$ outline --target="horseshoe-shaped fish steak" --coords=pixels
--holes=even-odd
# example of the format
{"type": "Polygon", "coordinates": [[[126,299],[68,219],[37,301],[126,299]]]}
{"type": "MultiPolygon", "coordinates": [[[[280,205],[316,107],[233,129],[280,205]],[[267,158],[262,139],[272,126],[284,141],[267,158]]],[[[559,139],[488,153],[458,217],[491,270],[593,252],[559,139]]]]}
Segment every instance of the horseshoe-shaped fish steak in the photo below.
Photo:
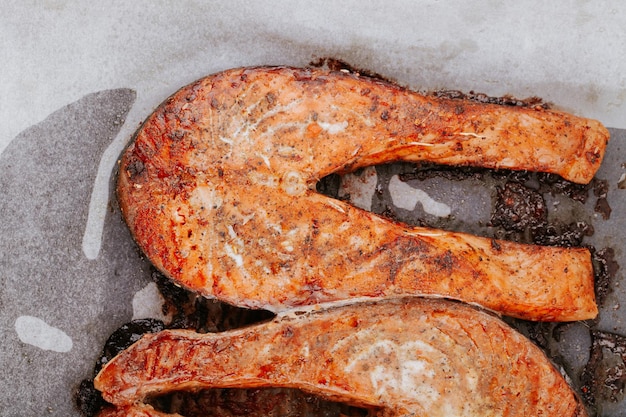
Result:
{"type": "Polygon", "coordinates": [[[493,315],[464,304],[446,300],[415,297],[411,298],[359,303],[298,314],[283,314],[266,323],[221,333],[201,334],[186,330],[173,330],[147,335],[105,365],[95,380],[95,385],[102,393],[105,400],[119,407],[136,406],[149,396],[179,390],[244,387],[283,387],[296,388],[333,400],[369,408],[379,408],[379,416],[584,416],[585,412],[575,394],[539,348],[493,315]]]}
{"type": "Polygon", "coordinates": [[[316,181],[330,173],[350,171],[364,166],[400,160],[554,172],[575,182],[589,182],[600,164],[608,138],[608,131],[598,122],[550,110],[505,106],[423,96],[391,84],[340,72],[279,67],[229,70],[200,80],[176,92],[146,120],[122,158],[118,184],[120,206],[135,239],[154,265],[180,284],[206,295],[237,305],[278,311],[296,306],[358,297],[380,297],[433,294],[476,303],[505,314],[533,320],[575,320],[593,318],[596,314],[590,253],[583,248],[567,249],[530,246],[398,224],[315,192],[316,181]]]}

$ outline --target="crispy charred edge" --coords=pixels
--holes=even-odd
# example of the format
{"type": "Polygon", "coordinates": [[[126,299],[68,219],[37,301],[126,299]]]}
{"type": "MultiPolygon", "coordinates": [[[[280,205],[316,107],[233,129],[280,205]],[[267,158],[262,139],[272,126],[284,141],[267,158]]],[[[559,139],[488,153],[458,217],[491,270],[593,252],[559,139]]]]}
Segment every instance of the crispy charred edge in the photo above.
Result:
{"type": "MultiPolygon", "coordinates": [[[[484,104],[494,104],[503,106],[524,107],[547,110],[552,108],[552,104],[537,96],[533,96],[522,99],[509,94],[502,96],[491,96],[487,94],[473,91],[465,92],[460,90],[438,89],[439,90],[426,91],[420,92],[425,95],[440,98],[471,101],[484,104]]],[[[357,67],[342,59],[331,57],[321,57],[310,62],[308,66],[316,68],[325,68],[330,71],[337,72],[351,73],[359,76],[381,81],[394,86],[414,91],[408,87],[401,85],[398,81],[368,69],[357,67]]]]}
{"type": "Polygon", "coordinates": [[[552,104],[545,101],[541,98],[536,96],[533,96],[521,99],[511,95],[497,96],[491,96],[471,90],[467,93],[457,90],[436,90],[426,94],[434,97],[458,100],[465,100],[483,104],[492,104],[502,106],[519,107],[532,108],[538,110],[548,110],[552,108],[552,104]]]}

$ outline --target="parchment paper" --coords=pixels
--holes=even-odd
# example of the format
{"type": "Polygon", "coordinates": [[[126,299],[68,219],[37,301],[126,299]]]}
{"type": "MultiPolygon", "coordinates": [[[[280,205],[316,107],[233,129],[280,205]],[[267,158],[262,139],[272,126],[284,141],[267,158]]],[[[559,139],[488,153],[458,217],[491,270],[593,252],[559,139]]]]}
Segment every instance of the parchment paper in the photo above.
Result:
{"type": "MultiPolygon", "coordinates": [[[[626,75],[626,30],[626,3],[620,1],[572,2],[436,1],[255,2],[239,1],[135,1],[89,2],[54,0],[38,2],[7,1],[0,16],[0,321],[0,416],[78,416],[72,396],[81,379],[89,377],[106,337],[120,325],[134,318],[160,316],[159,296],[150,284],[149,267],[134,245],[113,200],[111,188],[116,160],[138,125],[166,97],[185,84],[216,71],[244,65],[304,65],[321,57],[333,57],[379,73],[415,90],[452,89],[482,92],[490,95],[539,96],[561,108],[601,120],[611,129],[612,141],[598,178],[608,180],[611,215],[606,221],[589,207],[581,210],[593,223],[595,233],[585,243],[614,248],[618,264],[626,265],[623,243],[626,218],[626,191],[617,187],[626,172],[626,75]]],[[[372,181],[359,184],[351,195],[355,204],[388,204],[409,217],[437,216],[443,206],[450,208],[450,216],[468,223],[484,221],[491,208],[493,191],[479,185],[444,182],[392,184],[396,201],[389,190],[391,177],[374,172],[372,181]],[[423,191],[431,200],[417,199],[405,186],[423,191]],[[372,186],[384,191],[371,195],[372,186]]],[[[570,362],[565,368],[576,381],[588,356],[591,335],[583,323],[568,329],[557,348],[570,362]]],[[[622,267],[604,305],[597,328],[626,336],[624,271],[622,267]]],[[[599,406],[604,416],[626,414],[626,404],[619,399],[599,406]]]]}

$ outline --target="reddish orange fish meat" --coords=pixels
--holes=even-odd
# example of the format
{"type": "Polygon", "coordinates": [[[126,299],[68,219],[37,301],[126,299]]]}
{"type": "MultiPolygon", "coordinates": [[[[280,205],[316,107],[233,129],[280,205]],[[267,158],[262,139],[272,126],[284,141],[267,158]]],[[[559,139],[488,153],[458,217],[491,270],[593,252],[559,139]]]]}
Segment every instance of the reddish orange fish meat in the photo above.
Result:
{"type": "Polygon", "coordinates": [[[463,416],[472,417],[585,416],[586,412],[573,391],[539,348],[495,316],[465,304],[447,300],[414,297],[407,299],[382,300],[279,315],[273,321],[223,333],[201,334],[186,330],[172,330],[143,336],[139,341],[107,363],[95,379],[95,385],[106,400],[121,410],[150,410],[143,405],[147,397],[174,391],[219,388],[287,387],[299,389],[328,399],[375,410],[376,416],[463,416]]]}
{"type": "Polygon", "coordinates": [[[398,160],[552,172],[580,184],[590,180],[600,165],[609,134],[599,122],[552,110],[497,105],[424,96],[392,84],[347,73],[316,69],[264,68],[233,69],[204,78],[176,92],[145,121],[121,159],[117,192],[121,208],[135,240],[156,267],[178,283],[201,294],[241,306],[279,311],[297,306],[349,299],[433,295],[475,303],[504,314],[532,320],[569,321],[596,317],[591,259],[588,249],[531,246],[400,224],[315,192],[316,181],[329,174],[398,160]]]}

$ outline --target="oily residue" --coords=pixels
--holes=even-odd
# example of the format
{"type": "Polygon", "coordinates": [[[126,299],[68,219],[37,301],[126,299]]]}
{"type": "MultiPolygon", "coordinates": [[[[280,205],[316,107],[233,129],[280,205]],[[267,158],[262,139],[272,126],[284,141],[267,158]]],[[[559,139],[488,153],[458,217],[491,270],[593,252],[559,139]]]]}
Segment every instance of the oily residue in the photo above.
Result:
{"type": "Polygon", "coordinates": [[[592,249],[592,257],[594,265],[595,284],[596,292],[596,299],[599,306],[602,306],[607,296],[613,287],[613,284],[619,268],[620,268],[619,264],[615,261],[615,251],[611,248],[604,248],[598,251],[592,249]]]}
{"type": "Polygon", "coordinates": [[[624,390],[626,386],[626,337],[602,331],[592,331],[592,347],[589,361],[582,374],[582,396],[584,400],[591,409],[601,415],[601,402],[608,402],[615,403],[624,400],[624,390]]]}

